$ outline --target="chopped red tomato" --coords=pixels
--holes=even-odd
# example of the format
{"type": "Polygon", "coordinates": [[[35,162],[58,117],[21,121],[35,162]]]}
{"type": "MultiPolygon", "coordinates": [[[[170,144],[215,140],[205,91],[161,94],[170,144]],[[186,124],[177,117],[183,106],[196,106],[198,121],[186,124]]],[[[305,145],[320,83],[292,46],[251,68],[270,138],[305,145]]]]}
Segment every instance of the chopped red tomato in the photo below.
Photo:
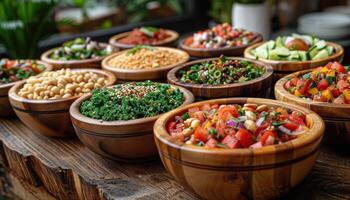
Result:
{"type": "Polygon", "coordinates": [[[337,86],[341,92],[348,88],[349,88],[349,84],[344,80],[339,80],[337,84],[337,86]]]}
{"type": "Polygon", "coordinates": [[[244,129],[240,128],[242,129],[239,129],[235,136],[239,140],[241,145],[246,148],[253,144],[255,142],[254,137],[248,130],[244,129]]]}
{"type": "Polygon", "coordinates": [[[260,141],[263,146],[266,145],[270,145],[274,144],[277,138],[277,133],[274,131],[270,131],[272,130],[268,131],[264,132],[264,133],[260,139],[260,141]]]}
{"type": "Polygon", "coordinates": [[[333,62],[331,66],[331,69],[334,69],[339,72],[343,73],[347,72],[346,71],[345,67],[338,62],[333,62]]]}
{"type": "Polygon", "coordinates": [[[242,146],[239,141],[234,137],[236,136],[228,135],[222,140],[222,142],[221,143],[228,147],[232,149],[237,148],[242,148],[242,146]]]}
{"type": "Polygon", "coordinates": [[[203,104],[200,109],[202,111],[207,111],[211,109],[211,108],[210,104],[206,103],[207,104],[203,104]]]}
{"type": "Polygon", "coordinates": [[[218,118],[221,119],[227,120],[232,117],[238,117],[239,115],[237,109],[233,106],[226,106],[224,107],[220,109],[219,108],[218,114],[218,118]]]}
{"type": "Polygon", "coordinates": [[[206,142],[205,146],[209,148],[215,148],[217,146],[218,142],[216,139],[212,138],[211,138],[206,142]]]}
{"type": "Polygon", "coordinates": [[[194,118],[196,116],[194,114],[198,111],[199,111],[201,110],[197,107],[191,107],[193,108],[189,108],[188,113],[191,118],[194,118]]]}
{"type": "Polygon", "coordinates": [[[209,134],[208,135],[208,131],[200,126],[196,128],[194,132],[194,135],[195,139],[199,140],[205,143],[207,142],[209,134]]]}
{"type": "Polygon", "coordinates": [[[322,79],[318,84],[318,86],[317,86],[319,90],[323,91],[324,90],[328,88],[329,84],[327,80],[326,79],[322,79]]]}
{"type": "Polygon", "coordinates": [[[205,115],[203,111],[198,111],[194,113],[194,117],[201,121],[202,122],[206,121],[205,120],[205,115]]]}
{"type": "Polygon", "coordinates": [[[294,131],[298,129],[299,127],[299,125],[293,122],[285,122],[283,125],[284,127],[292,131],[294,131]]]}

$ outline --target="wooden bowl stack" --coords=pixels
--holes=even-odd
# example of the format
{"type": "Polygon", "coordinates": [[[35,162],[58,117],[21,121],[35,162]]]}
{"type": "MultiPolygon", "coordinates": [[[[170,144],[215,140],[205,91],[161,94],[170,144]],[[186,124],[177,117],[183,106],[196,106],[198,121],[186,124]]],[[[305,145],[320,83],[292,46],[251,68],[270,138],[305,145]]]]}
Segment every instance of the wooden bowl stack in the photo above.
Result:
{"type": "MultiPolygon", "coordinates": [[[[178,39],[179,38],[179,34],[176,32],[175,31],[166,29],[165,31],[169,36],[169,37],[163,40],[149,45],[153,46],[160,46],[171,47],[175,47],[178,39]]],[[[127,44],[121,43],[119,40],[128,36],[131,32],[131,31],[127,32],[126,32],[118,34],[114,36],[109,39],[109,44],[110,44],[115,47],[123,50],[124,49],[129,49],[134,47],[138,45],[127,44]]],[[[150,44],[146,44],[148,45],[150,44]]]]}
{"type": "Polygon", "coordinates": [[[310,171],[319,153],[319,147],[322,139],[324,128],[324,123],[318,115],[311,111],[305,108],[291,104],[273,100],[248,98],[232,98],[207,101],[193,104],[174,110],[160,117],[156,122],[154,128],[155,139],[159,154],[165,167],[172,176],[184,186],[204,199],[274,199],[286,193],[303,180],[310,171]],[[166,126],[175,116],[184,112],[191,107],[200,106],[208,102],[222,104],[242,104],[246,103],[263,104],[270,106],[280,106],[305,113],[307,124],[310,129],[303,136],[291,141],[285,143],[253,149],[252,148],[240,149],[231,149],[207,148],[181,143],[171,137],[167,131],[166,126]]]}
{"type": "Polygon", "coordinates": [[[193,61],[177,67],[169,71],[167,78],[169,83],[183,87],[191,91],[197,99],[208,99],[230,97],[267,97],[269,93],[271,87],[273,70],[271,66],[262,62],[250,59],[241,58],[237,57],[229,57],[226,59],[230,59],[242,61],[248,61],[259,66],[264,67],[266,71],[265,74],[258,78],[242,83],[238,83],[222,85],[195,84],[191,83],[186,83],[180,80],[179,75],[179,71],[189,69],[193,65],[213,60],[217,60],[220,58],[215,58],[205,59],[193,61]]]}
{"type": "Polygon", "coordinates": [[[303,70],[289,75],[282,78],[276,83],[275,87],[275,91],[276,99],[282,101],[291,103],[302,106],[311,110],[319,114],[324,120],[326,124],[326,133],[325,137],[328,143],[333,144],[347,145],[350,144],[350,104],[340,104],[319,102],[303,99],[292,94],[287,91],[284,86],[287,81],[294,77],[298,77],[313,70],[303,70]]]}
{"type": "MultiPolygon", "coordinates": [[[[82,102],[90,98],[92,94],[86,94],[74,102],[70,108],[71,119],[77,135],[82,142],[91,150],[100,155],[114,160],[130,162],[141,162],[150,159],[157,155],[157,150],[154,142],[153,129],[154,122],[161,116],[159,115],[151,117],[132,120],[120,121],[103,121],[86,117],[80,113],[80,106],[82,102]]],[[[171,86],[175,88],[179,88],[184,95],[184,101],[182,106],[192,103],[194,99],[193,95],[187,90],[183,88],[175,86],[171,86]]]]}
{"type": "MultiPolygon", "coordinates": [[[[10,103],[16,114],[20,119],[23,123],[29,126],[35,131],[40,134],[53,137],[64,137],[74,135],[74,131],[72,125],[69,114],[69,109],[72,103],[78,98],[77,96],[73,97],[53,100],[36,100],[26,99],[19,96],[18,92],[23,86],[27,82],[23,81],[16,84],[10,89],[9,94],[10,103]]],[[[116,80],[113,74],[102,70],[92,69],[74,69],[74,71],[89,71],[103,75],[107,78],[108,82],[106,85],[109,86],[113,84],[116,80]]]]}
{"type": "MultiPolygon", "coordinates": [[[[9,100],[8,93],[11,88],[12,87],[20,81],[16,81],[18,82],[7,83],[9,84],[4,84],[0,85],[0,117],[8,117],[15,116],[15,114],[10,104],[9,100]]],[[[44,62],[39,61],[35,61],[39,64],[45,66],[45,71],[50,71],[54,68],[49,64],[44,62]]]]}

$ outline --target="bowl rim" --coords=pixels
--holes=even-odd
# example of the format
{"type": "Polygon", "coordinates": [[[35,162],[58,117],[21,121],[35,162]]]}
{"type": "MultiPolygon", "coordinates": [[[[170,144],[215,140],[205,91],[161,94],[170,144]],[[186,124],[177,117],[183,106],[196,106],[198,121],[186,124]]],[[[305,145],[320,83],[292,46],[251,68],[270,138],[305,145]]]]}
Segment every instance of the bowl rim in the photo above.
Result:
{"type": "MultiPolygon", "coordinates": [[[[53,70],[53,66],[50,64],[41,60],[33,59],[18,59],[16,60],[23,61],[34,61],[41,65],[44,65],[46,69],[42,72],[47,71],[51,71],[53,70]]],[[[0,84],[0,90],[10,89],[12,87],[16,84],[22,81],[26,80],[25,78],[24,80],[20,80],[13,82],[4,84],[0,84]]],[[[3,96],[9,96],[7,95],[2,95],[3,96]]],[[[10,58],[9,60],[11,60],[10,58]]],[[[1,98],[1,95],[0,96],[1,98]]]]}
{"type": "Polygon", "coordinates": [[[255,44],[259,43],[263,41],[263,36],[259,33],[255,32],[251,32],[253,33],[257,35],[257,36],[251,43],[243,45],[237,46],[228,47],[212,48],[196,48],[188,46],[184,44],[185,40],[191,37],[193,37],[193,33],[192,33],[185,37],[180,40],[179,45],[180,48],[186,51],[199,52],[215,52],[228,51],[232,50],[245,49],[255,44]]]}
{"type": "MultiPolygon", "coordinates": [[[[273,65],[282,64],[291,64],[300,65],[311,64],[315,63],[324,62],[332,60],[336,60],[336,59],[344,54],[344,50],[342,46],[336,43],[332,42],[326,41],[326,44],[331,46],[335,48],[336,52],[330,56],[326,58],[313,60],[301,61],[296,61],[276,60],[272,60],[260,58],[256,59],[260,61],[273,65]]],[[[268,41],[264,42],[261,42],[250,46],[245,49],[244,53],[244,57],[254,59],[255,59],[257,58],[250,52],[254,49],[268,42],[268,41]]]]}
{"type": "MultiPolygon", "coordinates": [[[[76,99],[80,97],[78,96],[74,96],[67,98],[56,99],[48,100],[36,100],[28,99],[21,97],[17,94],[18,90],[23,87],[23,86],[26,82],[26,80],[23,80],[14,85],[9,91],[8,96],[15,101],[24,103],[29,104],[37,105],[44,104],[55,104],[60,102],[71,101],[76,99]]],[[[113,74],[113,73],[103,70],[99,69],[87,68],[75,68],[69,70],[74,71],[88,71],[96,73],[101,74],[107,77],[107,81],[108,81],[106,85],[110,85],[115,83],[116,82],[116,78],[113,74]]],[[[54,71],[58,71],[60,70],[56,70],[54,71]]]]}
{"type": "MultiPolygon", "coordinates": [[[[136,119],[128,120],[123,120],[105,121],[88,117],[82,114],[79,109],[82,102],[88,99],[92,96],[92,92],[85,94],[74,101],[70,108],[69,112],[71,117],[78,121],[92,125],[105,127],[106,126],[125,126],[136,125],[142,123],[146,123],[154,121],[164,114],[164,113],[159,114],[154,116],[136,119]]],[[[185,88],[179,86],[168,84],[166,84],[174,88],[178,88],[184,94],[184,98],[185,98],[183,102],[178,108],[191,103],[194,101],[194,97],[192,93],[188,90],[185,88]]],[[[107,87],[109,88],[114,87],[114,85],[107,87]]],[[[167,83],[161,83],[160,84],[164,85],[167,83]]]]}
{"type": "Polygon", "coordinates": [[[161,116],[156,122],[154,126],[154,132],[155,138],[167,146],[180,151],[211,155],[228,156],[234,156],[241,157],[254,155],[254,157],[270,155],[276,154],[294,149],[302,148],[320,139],[323,135],[325,124],[321,117],[314,112],[310,110],[300,106],[285,102],[270,99],[256,98],[224,98],[222,99],[216,99],[198,102],[173,110],[161,116]],[[221,104],[222,102],[225,104],[240,104],[236,102],[241,102],[263,104],[261,103],[277,106],[284,105],[282,106],[293,110],[297,110],[302,112],[312,119],[313,123],[312,127],[307,132],[313,134],[306,134],[296,139],[284,143],[256,148],[229,149],[197,147],[197,146],[186,144],[182,142],[170,142],[172,138],[165,128],[165,126],[176,114],[184,111],[189,108],[202,105],[206,103],[215,103],[213,102],[221,104]]]}
{"type": "MultiPolygon", "coordinates": [[[[41,55],[40,59],[45,62],[50,64],[57,65],[63,65],[82,64],[87,64],[97,62],[101,62],[104,58],[108,56],[108,55],[101,57],[85,59],[81,60],[65,60],[67,61],[61,60],[55,60],[50,58],[49,55],[50,55],[56,50],[62,48],[62,46],[60,46],[48,50],[41,55]]],[[[119,48],[112,46],[113,50],[111,54],[108,54],[110,55],[114,53],[119,51],[119,48]]],[[[98,42],[100,45],[105,47],[109,45],[110,44],[106,43],[98,42]]]]}
{"type": "MultiPolygon", "coordinates": [[[[132,31],[133,30],[125,32],[124,32],[117,34],[113,36],[109,39],[109,44],[119,48],[132,48],[138,45],[136,44],[126,44],[119,42],[119,40],[129,35],[132,31]]],[[[179,37],[179,33],[178,33],[175,31],[170,29],[160,28],[166,31],[166,32],[171,36],[167,38],[157,42],[154,44],[141,44],[141,45],[160,46],[165,45],[169,43],[175,42],[179,37]]]]}
{"type": "Polygon", "coordinates": [[[152,46],[155,48],[172,51],[182,55],[184,57],[177,63],[176,63],[169,65],[156,68],[146,69],[125,69],[121,68],[113,67],[109,65],[109,61],[113,58],[130,50],[131,49],[128,49],[114,53],[108,56],[102,60],[102,69],[117,73],[126,73],[141,74],[146,72],[150,73],[154,72],[165,71],[171,69],[188,61],[190,57],[188,53],[182,50],[174,48],[168,47],[156,46],[152,46]]]}
{"type": "Polygon", "coordinates": [[[172,69],[168,72],[167,77],[168,82],[184,87],[189,87],[197,89],[203,89],[201,88],[210,89],[217,89],[232,88],[245,86],[254,84],[260,82],[269,78],[272,77],[273,73],[273,67],[270,65],[266,63],[260,61],[247,58],[237,57],[227,57],[228,59],[246,61],[252,62],[252,63],[265,68],[265,73],[261,76],[257,78],[247,81],[243,83],[220,84],[219,85],[201,84],[187,83],[180,80],[177,76],[178,71],[179,71],[184,68],[189,67],[192,65],[204,62],[221,59],[219,58],[221,57],[217,57],[213,58],[209,58],[196,60],[189,62],[183,64],[172,69]]]}
{"type": "Polygon", "coordinates": [[[305,105],[310,105],[320,107],[327,109],[339,109],[339,108],[348,110],[349,113],[350,111],[350,104],[338,104],[326,102],[318,102],[316,101],[303,99],[296,96],[288,92],[284,87],[285,83],[289,80],[294,77],[298,77],[309,72],[313,71],[315,69],[308,69],[306,70],[298,71],[281,78],[276,82],[275,87],[275,92],[279,93],[279,94],[284,96],[289,99],[291,99],[296,102],[301,103],[305,105]]]}

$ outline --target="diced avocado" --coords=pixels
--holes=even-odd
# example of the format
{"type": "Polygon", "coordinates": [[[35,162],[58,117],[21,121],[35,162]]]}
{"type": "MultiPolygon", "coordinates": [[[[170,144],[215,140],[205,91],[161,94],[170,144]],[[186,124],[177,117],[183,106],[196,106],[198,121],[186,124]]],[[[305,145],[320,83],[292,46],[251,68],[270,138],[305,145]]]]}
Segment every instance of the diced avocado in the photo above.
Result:
{"type": "Polygon", "coordinates": [[[263,45],[255,49],[255,56],[259,58],[267,59],[269,54],[269,50],[267,46],[265,45],[263,45]]]}
{"type": "Polygon", "coordinates": [[[284,57],[288,57],[290,54],[290,52],[287,48],[283,47],[279,47],[275,49],[276,52],[278,56],[283,58],[284,57]]]}
{"type": "Polygon", "coordinates": [[[279,36],[278,38],[277,36],[276,43],[276,47],[285,47],[285,41],[283,37],[279,36]]]}
{"type": "Polygon", "coordinates": [[[271,40],[271,41],[266,42],[266,44],[269,50],[270,49],[274,49],[276,44],[275,41],[271,40]]]}
{"type": "Polygon", "coordinates": [[[288,60],[300,60],[300,56],[298,51],[290,51],[290,57],[289,55],[288,60]]]}
{"type": "Polygon", "coordinates": [[[300,58],[301,61],[305,61],[309,60],[308,55],[306,51],[298,51],[300,58]]]}
{"type": "Polygon", "coordinates": [[[328,51],[325,49],[324,49],[320,51],[313,57],[312,56],[312,60],[322,59],[330,57],[329,56],[328,51]]]}
{"type": "Polygon", "coordinates": [[[325,48],[326,46],[326,42],[323,40],[322,40],[317,43],[316,44],[318,50],[321,50],[325,48]]]}
{"type": "Polygon", "coordinates": [[[334,47],[332,46],[327,46],[326,48],[329,55],[332,55],[334,52],[334,47]]]}

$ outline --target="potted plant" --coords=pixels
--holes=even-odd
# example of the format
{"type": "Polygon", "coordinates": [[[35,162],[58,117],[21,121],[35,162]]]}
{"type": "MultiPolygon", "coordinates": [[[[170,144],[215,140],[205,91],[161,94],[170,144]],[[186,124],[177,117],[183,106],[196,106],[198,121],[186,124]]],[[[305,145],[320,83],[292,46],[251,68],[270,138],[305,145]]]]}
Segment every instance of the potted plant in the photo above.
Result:
{"type": "Polygon", "coordinates": [[[263,35],[264,39],[268,39],[270,35],[270,11],[269,2],[266,0],[237,0],[232,7],[232,17],[233,25],[237,27],[243,28],[248,30],[260,33],[263,35]]]}

